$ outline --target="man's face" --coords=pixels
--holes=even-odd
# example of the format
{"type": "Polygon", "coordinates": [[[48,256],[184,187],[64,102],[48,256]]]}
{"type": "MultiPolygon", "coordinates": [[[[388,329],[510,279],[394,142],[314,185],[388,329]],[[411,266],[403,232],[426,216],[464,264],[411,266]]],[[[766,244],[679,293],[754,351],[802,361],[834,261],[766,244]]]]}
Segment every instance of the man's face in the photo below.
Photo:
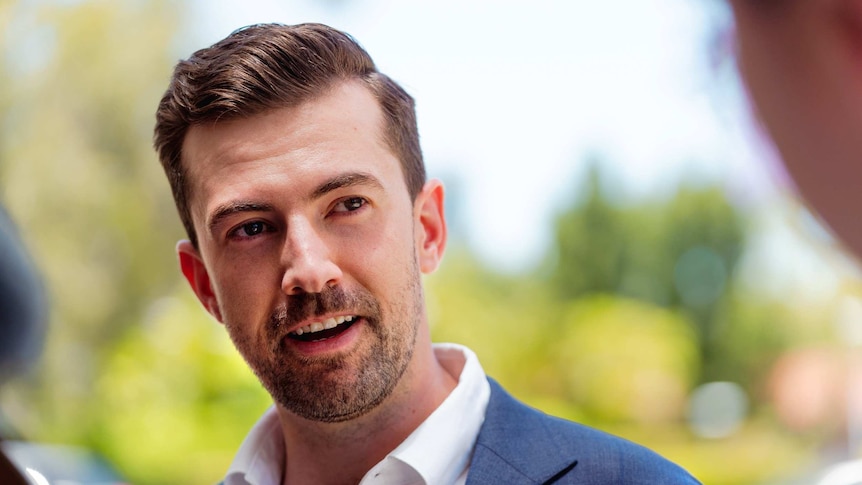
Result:
{"type": "Polygon", "coordinates": [[[178,247],[183,271],[201,302],[226,327],[232,341],[278,404],[301,417],[321,421],[342,421],[362,415],[376,406],[392,393],[410,365],[418,330],[425,325],[420,270],[433,270],[440,254],[427,255],[428,238],[446,234],[433,224],[442,224],[442,187],[430,183],[412,204],[398,160],[382,140],[382,112],[370,92],[358,83],[345,83],[319,98],[294,108],[275,109],[252,117],[191,127],[182,148],[191,188],[191,213],[199,240],[198,250],[185,240],[178,247]]]}

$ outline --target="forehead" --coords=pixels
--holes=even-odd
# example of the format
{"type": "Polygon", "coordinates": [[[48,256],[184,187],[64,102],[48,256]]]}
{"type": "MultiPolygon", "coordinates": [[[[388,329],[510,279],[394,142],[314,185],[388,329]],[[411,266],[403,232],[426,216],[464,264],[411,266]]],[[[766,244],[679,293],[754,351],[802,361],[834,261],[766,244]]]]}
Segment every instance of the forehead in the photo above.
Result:
{"type": "Polygon", "coordinates": [[[295,107],[277,108],[249,117],[192,126],[187,133],[183,146],[183,159],[192,210],[201,203],[207,205],[213,197],[230,196],[231,190],[238,190],[252,181],[262,184],[288,183],[295,185],[306,181],[312,185],[319,178],[330,176],[341,170],[352,171],[359,169],[387,177],[394,173],[404,183],[400,164],[383,137],[383,116],[379,103],[367,88],[358,82],[348,82],[339,85],[319,97],[295,107]]]}

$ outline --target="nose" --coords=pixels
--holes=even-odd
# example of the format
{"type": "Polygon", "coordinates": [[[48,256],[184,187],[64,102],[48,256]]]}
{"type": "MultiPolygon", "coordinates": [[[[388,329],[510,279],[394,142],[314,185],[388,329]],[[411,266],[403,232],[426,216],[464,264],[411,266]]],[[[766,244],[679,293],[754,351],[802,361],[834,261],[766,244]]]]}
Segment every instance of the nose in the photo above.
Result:
{"type": "Polygon", "coordinates": [[[289,295],[294,295],[304,293],[320,293],[327,287],[336,286],[342,277],[341,269],[332,258],[331,249],[324,239],[307,221],[292,221],[287,230],[282,253],[282,262],[284,269],[282,281],[282,291],[289,295]]]}

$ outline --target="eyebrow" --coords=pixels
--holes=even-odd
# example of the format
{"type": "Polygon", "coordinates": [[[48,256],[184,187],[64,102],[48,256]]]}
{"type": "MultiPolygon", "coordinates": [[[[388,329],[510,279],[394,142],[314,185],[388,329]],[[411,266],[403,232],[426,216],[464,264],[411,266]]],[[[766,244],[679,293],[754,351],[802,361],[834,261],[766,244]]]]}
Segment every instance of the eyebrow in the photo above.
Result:
{"type": "Polygon", "coordinates": [[[269,212],[273,210],[273,206],[268,204],[264,204],[242,201],[234,201],[222,205],[216,208],[209,220],[207,226],[211,232],[226,218],[234,214],[244,212],[269,212]]]}
{"type": "Polygon", "coordinates": [[[375,188],[382,189],[382,185],[377,178],[367,173],[361,172],[350,172],[338,175],[326,181],[316,188],[311,194],[311,199],[316,199],[321,197],[332,191],[343,188],[360,185],[370,186],[375,188]]]}

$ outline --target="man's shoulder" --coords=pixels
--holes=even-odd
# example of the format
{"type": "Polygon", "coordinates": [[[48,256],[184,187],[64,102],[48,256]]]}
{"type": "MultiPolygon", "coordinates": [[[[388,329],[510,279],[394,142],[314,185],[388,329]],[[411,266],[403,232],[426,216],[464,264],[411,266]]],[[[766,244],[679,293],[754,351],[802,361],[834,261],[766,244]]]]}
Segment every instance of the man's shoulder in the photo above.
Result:
{"type": "Polygon", "coordinates": [[[645,447],[587,426],[545,414],[518,401],[507,393],[491,379],[492,392],[484,424],[480,432],[471,466],[472,484],[491,483],[488,479],[506,477],[507,483],[545,483],[551,481],[555,483],[684,484],[699,483],[686,471],[645,447]]]}

